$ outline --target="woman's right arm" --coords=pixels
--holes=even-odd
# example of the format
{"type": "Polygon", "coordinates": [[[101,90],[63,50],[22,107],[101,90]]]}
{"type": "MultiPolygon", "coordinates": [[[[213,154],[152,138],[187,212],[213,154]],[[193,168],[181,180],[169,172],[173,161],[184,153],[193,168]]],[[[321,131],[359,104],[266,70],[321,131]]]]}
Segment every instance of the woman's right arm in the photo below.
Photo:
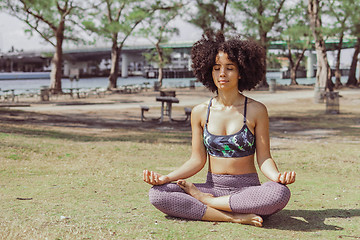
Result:
{"type": "Polygon", "coordinates": [[[206,116],[206,105],[202,104],[193,108],[191,116],[192,136],[192,153],[190,159],[178,168],[172,172],[166,175],[162,175],[153,171],[143,170],[143,180],[148,183],[154,185],[160,185],[181,179],[185,179],[190,177],[194,175],[201,170],[204,166],[206,162],[207,156],[205,147],[203,143],[203,136],[202,119],[204,119],[204,113],[206,116]]]}

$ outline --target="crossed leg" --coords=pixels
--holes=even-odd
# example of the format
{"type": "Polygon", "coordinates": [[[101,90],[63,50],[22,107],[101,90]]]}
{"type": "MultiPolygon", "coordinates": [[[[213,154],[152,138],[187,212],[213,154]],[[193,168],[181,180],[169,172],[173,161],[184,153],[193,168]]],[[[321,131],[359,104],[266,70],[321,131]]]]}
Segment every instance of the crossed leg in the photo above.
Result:
{"type": "Polygon", "coordinates": [[[255,214],[246,214],[236,213],[232,212],[229,202],[230,196],[215,197],[211,194],[201,192],[195,185],[184,180],[178,180],[177,185],[190,195],[203,203],[207,206],[207,208],[203,217],[202,220],[209,221],[221,221],[238,223],[252,225],[260,227],[262,226],[263,219],[259,216],[255,214]]]}

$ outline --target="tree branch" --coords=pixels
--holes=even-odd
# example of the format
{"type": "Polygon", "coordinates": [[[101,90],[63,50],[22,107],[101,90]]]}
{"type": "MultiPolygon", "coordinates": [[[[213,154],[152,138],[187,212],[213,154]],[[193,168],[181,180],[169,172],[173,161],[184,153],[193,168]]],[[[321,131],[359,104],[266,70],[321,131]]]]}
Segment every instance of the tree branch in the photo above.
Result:
{"type": "Polygon", "coordinates": [[[285,1],[286,0],[282,0],[279,6],[276,11],[276,14],[274,15],[274,19],[270,25],[270,30],[279,20],[279,16],[283,5],[285,1]]]}
{"type": "Polygon", "coordinates": [[[123,10],[125,8],[126,4],[127,3],[123,2],[117,13],[115,20],[117,23],[119,21],[123,10]]]}
{"type": "MultiPolygon", "coordinates": [[[[40,34],[41,37],[48,42],[54,47],[56,46],[47,36],[40,31],[38,29],[38,24],[35,25],[37,26],[33,26],[28,20],[24,20],[24,21],[29,27],[33,29],[39,34],[40,34]]],[[[36,23],[38,23],[37,21],[36,23]]]]}
{"type": "Polygon", "coordinates": [[[50,28],[55,31],[57,30],[57,28],[54,24],[47,20],[42,16],[37,14],[30,10],[30,9],[23,0],[20,0],[20,1],[23,5],[24,6],[23,9],[25,12],[40,20],[48,25],[49,25],[50,28]]]}

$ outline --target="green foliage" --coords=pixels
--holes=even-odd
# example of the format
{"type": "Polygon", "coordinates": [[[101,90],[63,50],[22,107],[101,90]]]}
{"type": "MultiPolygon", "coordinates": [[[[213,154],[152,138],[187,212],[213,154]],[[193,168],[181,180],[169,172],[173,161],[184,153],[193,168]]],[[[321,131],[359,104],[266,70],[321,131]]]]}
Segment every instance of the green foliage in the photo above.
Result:
{"type": "Polygon", "coordinates": [[[89,9],[87,15],[82,22],[84,28],[91,32],[96,34],[107,39],[112,39],[112,41],[116,41],[119,43],[123,43],[126,39],[133,31],[134,29],[140,22],[151,14],[151,8],[142,0],[133,0],[129,1],[125,0],[100,0],[95,3],[93,8],[89,9]]]}
{"type": "Polygon", "coordinates": [[[159,54],[157,50],[156,49],[152,49],[151,51],[144,53],[143,54],[147,62],[151,63],[152,62],[156,62],[159,67],[163,67],[167,64],[171,63],[171,53],[173,52],[172,49],[166,48],[165,49],[161,49],[162,59],[161,63],[159,60],[159,54]]]}
{"type": "Polygon", "coordinates": [[[62,22],[67,22],[63,31],[64,40],[79,41],[83,38],[80,37],[80,29],[76,27],[79,20],[83,15],[82,8],[82,4],[80,0],[27,0],[17,1],[5,0],[0,3],[3,8],[10,14],[16,17],[27,24],[28,28],[24,31],[32,36],[35,32],[41,36],[46,41],[55,46],[56,44],[56,36],[55,32],[60,28],[62,22]]]}
{"type": "MultiPolygon", "coordinates": [[[[285,0],[251,0],[249,1],[235,1],[232,3],[233,7],[242,13],[246,16],[242,23],[246,33],[256,38],[261,38],[266,36],[269,32],[273,30],[276,25],[280,22],[280,14],[285,0]]],[[[272,33],[275,34],[275,32],[272,33]]]]}
{"type": "Polygon", "coordinates": [[[330,19],[331,20],[326,22],[328,26],[327,35],[334,36],[338,38],[342,36],[347,33],[350,33],[350,30],[357,24],[360,19],[359,17],[358,10],[360,10],[360,1],[356,0],[326,0],[325,3],[327,7],[324,13],[327,14],[330,19]],[[355,21],[353,22],[353,18],[355,21]]]}
{"type": "Polygon", "coordinates": [[[181,7],[182,9],[181,1],[173,2],[171,5],[164,5],[160,4],[152,7],[155,9],[157,9],[152,15],[142,22],[142,28],[138,31],[138,35],[147,38],[156,48],[147,53],[144,53],[145,59],[149,62],[155,62],[161,68],[168,64],[171,60],[170,56],[172,51],[171,49],[163,49],[161,45],[168,42],[169,39],[174,35],[179,34],[178,28],[171,26],[172,21],[178,16],[181,15],[181,7]]]}
{"type": "Polygon", "coordinates": [[[300,2],[300,3],[294,6],[288,7],[283,10],[283,16],[284,28],[280,36],[282,40],[285,40],[291,49],[307,49],[311,48],[311,43],[312,35],[308,19],[306,7],[304,2],[300,2]]]}
{"type": "Polygon", "coordinates": [[[204,33],[208,31],[216,32],[217,30],[221,30],[225,32],[231,30],[235,30],[236,28],[234,23],[227,18],[227,13],[228,5],[230,1],[226,0],[197,0],[196,3],[197,11],[194,15],[189,22],[202,29],[204,33]]]}
{"type": "Polygon", "coordinates": [[[277,57],[277,54],[276,54],[271,53],[267,54],[267,59],[266,64],[267,62],[267,68],[274,69],[279,69],[281,68],[281,64],[277,57]]]}

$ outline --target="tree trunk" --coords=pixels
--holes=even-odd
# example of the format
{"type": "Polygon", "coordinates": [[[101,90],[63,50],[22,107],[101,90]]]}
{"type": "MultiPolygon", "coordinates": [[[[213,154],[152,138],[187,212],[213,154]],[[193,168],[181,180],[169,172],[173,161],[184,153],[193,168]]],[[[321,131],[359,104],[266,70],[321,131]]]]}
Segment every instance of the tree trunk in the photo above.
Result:
{"type": "MultiPolygon", "coordinates": [[[[267,54],[267,33],[265,32],[261,29],[259,29],[260,35],[260,43],[263,47],[265,51],[266,56],[267,54]]],[[[267,84],[266,73],[263,78],[259,83],[258,87],[269,87],[269,86],[268,82],[267,84]]],[[[265,74],[267,71],[267,67],[266,62],[267,64],[267,59],[265,56],[264,61],[265,74]]]]}
{"type": "Polygon", "coordinates": [[[298,85],[297,81],[296,80],[296,71],[295,67],[291,67],[290,70],[290,75],[291,81],[290,85],[298,85]]]}
{"type": "Polygon", "coordinates": [[[310,27],[314,36],[316,53],[317,53],[317,67],[315,89],[315,102],[322,102],[324,99],[326,89],[327,90],[331,91],[333,90],[331,82],[331,70],[327,58],[325,43],[322,36],[320,31],[321,25],[321,20],[319,14],[319,0],[308,0],[308,10],[310,22],[310,27]]]}
{"type": "MultiPolygon", "coordinates": [[[[290,77],[291,81],[290,85],[298,85],[297,81],[296,80],[296,72],[299,65],[301,59],[297,59],[299,60],[295,63],[297,64],[294,63],[292,56],[291,48],[289,42],[287,43],[288,49],[288,56],[290,67],[290,77]]],[[[303,51],[302,54],[301,58],[302,58],[305,51],[303,51]]]]}
{"type": "Polygon", "coordinates": [[[292,57],[291,49],[289,44],[287,44],[288,46],[288,56],[290,67],[290,77],[291,81],[290,85],[298,85],[297,81],[296,80],[296,70],[297,70],[292,57]]]}
{"type": "Polygon", "coordinates": [[[358,57],[360,50],[360,37],[357,38],[357,42],[356,44],[354,53],[352,59],[352,61],[349,74],[347,84],[346,82],[346,86],[357,86],[358,83],[356,77],[356,71],[358,59],[358,57]]]}
{"type": "Polygon", "coordinates": [[[335,80],[335,88],[342,86],[341,79],[340,62],[340,61],[343,39],[344,34],[342,33],[340,37],[340,40],[338,45],[337,48],[338,51],[336,59],[335,80]]]}
{"type": "Polygon", "coordinates": [[[162,87],[163,73],[164,60],[163,56],[163,52],[161,48],[160,47],[159,43],[156,43],[156,48],[158,55],[158,68],[159,66],[158,73],[158,79],[160,89],[162,87]]]}
{"type": "Polygon", "coordinates": [[[109,84],[108,89],[118,88],[117,87],[117,80],[119,72],[119,63],[120,53],[120,49],[117,44],[117,35],[115,36],[113,36],[113,42],[111,52],[111,66],[109,78],[109,84]]]}
{"type": "Polygon", "coordinates": [[[51,64],[50,85],[51,92],[56,93],[62,93],[62,85],[61,81],[62,77],[62,63],[63,53],[62,46],[64,38],[64,30],[65,28],[64,23],[65,22],[61,21],[55,33],[56,37],[56,40],[55,53],[52,59],[51,64]]]}
{"type": "Polygon", "coordinates": [[[298,69],[300,65],[300,63],[302,60],[305,54],[305,51],[308,49],[304,48],[301,53],[296,62],[294,65],[294,79],[292,79],[291,84],[292,85],[298,85],[297,81],[296,80],[296,72],[298,69]]]}
{"type": "Polygon", "coordinates": [[[315,46],[317,54],[317,67],[316,80],[318,84],[318,86],[321,90],[326,91],[326,90],[333,91],[333,84],[331,80],[331,71],[330,67],[328,63],[325,45],[324,39],[319,41],[315,41],[315,46]]]}

